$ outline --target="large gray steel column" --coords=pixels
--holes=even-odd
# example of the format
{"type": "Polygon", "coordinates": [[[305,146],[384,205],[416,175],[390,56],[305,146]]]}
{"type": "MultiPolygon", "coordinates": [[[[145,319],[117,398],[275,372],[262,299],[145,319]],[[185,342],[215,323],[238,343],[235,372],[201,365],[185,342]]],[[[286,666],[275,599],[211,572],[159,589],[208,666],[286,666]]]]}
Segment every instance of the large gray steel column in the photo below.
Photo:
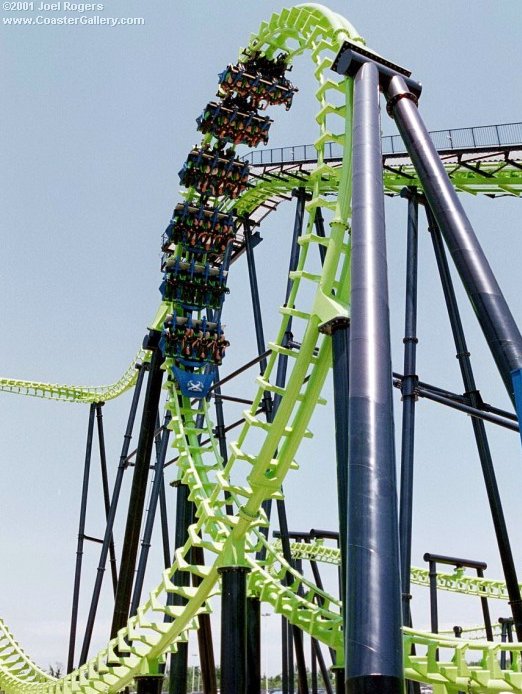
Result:
{"type": "Polygon", "coordinates": [[[514,401],[512,372],[522,368],[522,337],[471,225],[418,112],[415,98],[410,92],[403,78],[396,76],[391,79],[387,90],[388,110],[394,119],[419,177],[427,200],[448,247],[510,397],[514,401]]]}
{"type": "Polygon", "coordinates": [[[403,692],[402,636],[396,477],[395,465],[391,365],[382,165],[380,133],[378,71],[374,64],[365,62],[355,77],[354,98],[353,163],[352,269],[348,441],[348,511],[346,597],[347,632],[345,642],[346,692],[352,694],[399,694],[403,692]]]}

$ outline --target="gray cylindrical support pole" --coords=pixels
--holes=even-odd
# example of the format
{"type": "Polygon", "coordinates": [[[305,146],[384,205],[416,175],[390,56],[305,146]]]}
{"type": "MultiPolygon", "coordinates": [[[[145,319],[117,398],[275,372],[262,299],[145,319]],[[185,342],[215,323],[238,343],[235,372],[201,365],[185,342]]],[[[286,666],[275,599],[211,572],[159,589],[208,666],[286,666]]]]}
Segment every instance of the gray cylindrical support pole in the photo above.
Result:
{"type": "Polygon", "coordinates": [[[392,392],[392,382],[382,168],[379,109],[378,70],[372,63],[365,63],[356,75],[354,89],[352,255],[352,305],[350,344],[350,366],[348,437],[348,496],[347,565],[345,610],[349,616],[345,645],[346,691],[351,694],[378,692],[382,694],[400,694],[403,690],[401,599],[392,392]]]}
{"type": "Polygon", "coordinates": [[[90,467],[96,406],[93,402],[90,407],[84,470],[78,536],[72,606],[67,671],[69,674],[74,668],[74,659],[77,625],[81,577],[83,553],[83,548],[85,536],[85,527],[87,507],[90,467]]]}
{"type": "Polygon", "coordinates": [[[219,570],[222,580],[222,586],[221,599],[222,603],[221,622],[221,691],[227,694],[247,694],[246,681],[246,640],[247,634],[246,583],[248,567],[224,567],[219,570]]]}
{"type": "Polygon", "coordinates": [[[404,626],[411,626],[410,603],[410,587],[411,549],[412,527],[414,448],[416,390],[417,381],[416,368],[416,346],[418,341],[416,334],[417,312],[417,276],[418,254],[418,201],[415,189],[408,191],[407,253],[404,349],[404,376],[402,384],[402,397],[403,401],[402,420],[401,473],[399,526],[401,555],[402,604],[403,622],[404,626]]]}
{"type": "Polygon", "coordinates": [[[387,92],[388,110],[394,118],[420,180],[427,199],[447,244],[490,349],[510,397],[514,401],[512,372],[522,368],[522,337],[484,253],[420,116],[415,103],[402,77],[396,76],[391,79],[387,92]]]}

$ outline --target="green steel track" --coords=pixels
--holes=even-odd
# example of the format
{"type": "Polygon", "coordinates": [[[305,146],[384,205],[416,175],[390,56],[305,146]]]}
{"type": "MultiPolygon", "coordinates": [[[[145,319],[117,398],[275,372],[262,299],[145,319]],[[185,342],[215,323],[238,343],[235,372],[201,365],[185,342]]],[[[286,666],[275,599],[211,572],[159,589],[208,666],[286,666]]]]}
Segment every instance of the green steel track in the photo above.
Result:
{"type": "MultiPolygon", "coordinates": [[[[166,381],[174,447],[178,457],[178,478],[190,486],[190,498],[196,506],[196,520],[183,547],[176,552],[175,560],[123,630],[83,666],[57,681],[38,668],[26,655],[0,620],[0,688],[8,692],[34,692],[40,694],[118,692],[140,674],[154,673],[167,652],[174,651],[198,625],[197,616],[211,611],[210,600],[220,592],[219,567],[243,565],[249,567],[249,591],[291,622],[335,650],[341,665],[343,654],[340,602],[286,565],[277,546],[268,545],[260,531],[268,523],[261,506],[266,499],[278,499],[286,475],[298,467],[295,458],[302,438],[313,434],[307,429],[315,408],[325,403],[320,394],[331,366],[331,341],[319,331],[320,325],[334,317],[349,314],[349,231],[351,188],[351,147],[352,83],[329,70],[344,39],[363,40],[344,18],[319,5],[305,4],[275,14],[251,37],[249,46],[270,56],[282,48],[292,59],[307,51],[312,61],[318,107],[317,163],[309,172],[307,188],[312,197],[307,204],[308,219],[300,243],[300,253],[287,306],[281,309],[281,326],[270,346],[271,354],[236,442],[231,442],[226,466],[220,456],[207,401],[196,406],[179,394],[174,381],[166,381]],[[274,419],[270,424],[257,415],[265,392],[282,396],[274,419]],[[333,141],[343,147],[345,155],[341,167],[330,166],[324,159],[324,144],[333,141]],[[314,214],[319,207],[330,215],[330,235],[325,239],[314,234],[314,214]],[[282,346],[289,318],[302,336],[299,352],[282,346]],[[287,384],[283,389],[273,385],[278,358],[283,353],[289,360],[287,384]],[[327,250],[321,275],[311,272],[308,254],[320,244],[327,250]],[[187,562],[191,546],[205,549],[206,566],[187,562]],[[181,572],[199,579],[186,586],[175,583],[181,572]],[[184,598],[184,606],[167,605],[168,594],[184,598]],[[256,563],[255,554],[265,544],[266,560],[256,563]],[[294,579],[289,587],[282,578],[289,571],[294,579]],[[339,95],[344,97],[343,105],[334,107],[339,95]],[[313,302],[302,298],[313,290],[313,302]],[[234,513],[226,513],[231,502],[234,513]],[[202,437],[210,442],[201,446],[202,437]]],[[[435,692],[522,692],[521,644],[502,644],[452,638],[404,629],[406,677],[435,685],[435,692]],[[500,670],[499,651],[509,651],[512,659],[508,669],[500,670]],[[408,655],[414,643],[416,656],[408,655]]],[[[76,402],[95,402],[116,397],[133,385],[135,374],[134,364],[115,385],[98,388],[53,385],[1,378],[0,390],[76,402]]],[[[255,212],[264,201],[288,190],[287,181],[264,179],[234,204],[239,214],[255,212]]],[[[499,583],[454,575],[440,578],[446,589],[505,597],[505,587],[499,583]]],[[[172,306],[162,303],[151,326],[158,329],[172,306]]],[[[314,547],[314,558],[338,562],[330,549],[314,547]]],[[[425,572],[414,569],[413,582],[425,583],[425,572]]]]}

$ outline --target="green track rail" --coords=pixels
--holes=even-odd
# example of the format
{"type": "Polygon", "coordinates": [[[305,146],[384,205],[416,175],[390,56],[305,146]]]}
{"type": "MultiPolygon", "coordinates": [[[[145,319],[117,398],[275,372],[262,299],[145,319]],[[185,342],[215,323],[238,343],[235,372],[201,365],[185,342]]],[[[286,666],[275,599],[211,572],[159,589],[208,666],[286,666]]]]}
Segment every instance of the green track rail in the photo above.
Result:
{"type": "Polygon", "coordinates": [[[139,350],[132,362],[121,377],[113,384],[101,386],[87,386],[46,383],[15,378],[0,377],[0,391],[21,395],[69,402],[84,403],[94,403],[105,402],[118,397],[128,390],[137,382],[137,366],[150,360],[150,352],[139,350]]]}
{"type": "MultiPolygon", "coordinates": [[[[155,673],[165,654],[176,649],[198,625],[197,615],[211,611],[211,599],[220,593],[219,567],[243,565],[249,567],[249,591],[291,622],[337,651],[339,664],[343,657],[341,608],[339,601],[287,566],[276,546],[267,545],[261,530],[268,523],[261,506],[265,500],[279,498],[283,481],[298,465],[295,459],[302,439],[312,435],[308,428],[315,407],[325,404],[320,394],[331,366],[331,340],[319,331],[320,325],[334,317],[349,314],[349,304],[351,160],[352,82],[331,72],[332,62],[344,40],[363,41],[354,28],[343,18],[320,5],[305,4],[275,14],[251,37],[249,46],[270,56],[282,49],[289,53],[291,60],[306,51],[312,59],[318,109],[317,163],[309,172],[306,228],[300,240],[300,253],[287,306],[282,308],[280,330],[270,346],[272,350],[237,441],[231,442],[227,465],[220,456],[207,401],[196,405],[181,397],[173,380],[166,383],[174,447],[177,451],[179,478],[188,485],[196,510],[196,522],[191,527],[185,545],[176,552],[175,560],[124,629],[84,666],[56,681],[33,664],[12,637],[6,626],[0,621],[0,688],[8,692],[34,692],[40,694],[118,692],[140,674],[155,673]],[[269,424],[257,413],[266,391],[282,396],[275,417],[269,424]],[[342,167],[334,168],[324,160],[324,144],[335,140],[345,151],[342,167]],[[314,234],[314,214],[318,208],[329,211],[330,233],[326,239],[314,234]],[[280,354],[288,356],[288,379],[284,389],[272,384],[280,354]],[[311,272],[309,255],[320,244],[327,248],[322,275],[311,272]],[[296,333],[302,335],[299,351],[282,347],[290,317],[296,333]],[[205,565],[190,564],[188,560],[192,546],[205,549],[205,565]],[[189,586],[177,585],[175,578],[182,572],[196,578],[189,586]],[[182,606],[167,605],[167,595],[178,595],[187,603],[182,606]],[[254,556],[263,544],[266,548],[266,561],[256,562],[254,556]],[[287,587],[281,577],[290,571],[293,584],[287,587]],[[334,106],[340,93],[344,98],[342,106],[334,106]],[[226,512],[232,503],[233,514],[226,512]]],[[[405,655],[406,677],[434,684],[439,691],[522,692],[522,672],[519,645],[505,645],[453,639],[405,629],[405,653],[410,654],[409,644],[416,643],[416,656],[405,655]],[[509,669],[500,671],[498,655],[501,648],[513,655],[509,669]],[[467,665],[470,655],[481,665],[467,665]],[[436,649],[440,649],[441,660],[435,658],[436,649]]],[[[1,379],[1,390],[79,402],[95,402],[117,396],[133,385],[135,363],[115,385],[104,388],[57,386],[1,379]]],[[[236,204],[239,214],[256,210],[262,201],[277,195],[284,181],[261,181],[236,204]]],[[[161,304],[152,327],[160,326],[171,305],[161,304]]],[[[171,364],[167,358],[163,368],[168,369],[171,364]]],[[[459,592],[467,591],[461,582],[459,592]]]]}

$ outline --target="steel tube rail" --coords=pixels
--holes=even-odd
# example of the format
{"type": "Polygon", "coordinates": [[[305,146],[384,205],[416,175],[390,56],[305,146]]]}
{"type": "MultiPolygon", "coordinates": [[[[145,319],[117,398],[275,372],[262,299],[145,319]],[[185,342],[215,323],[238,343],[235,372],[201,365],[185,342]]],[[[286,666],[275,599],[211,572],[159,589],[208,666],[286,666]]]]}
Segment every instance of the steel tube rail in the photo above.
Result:
{"type": "Polygon", "coordinates": [[[350,359],[351,371],[349,391],[348,448],[348,510],[346,600],[346,612],[349,616],[345,643],[346,691],[353,694],[378,691],[382,694],[400,694],[403,690],[400,575],[392,394],[392,381],[382,169],[380,138],[378,71],[374,64],[365,63],[356,74],[354,89],[352,256],[352,309],[350,343],[350,359]]]}
{"type": "Polygon", "coordinates": [[[421,182],[430,207],[445,239],[471,303],[478,318],[480,325],[509,395],[514,403],[514,390],[512,380],[512,372],[522,368],[522,337],[484,253],[419,114],[413,97],[401,76],[396,76],[391,79],[387,90],[388,110],[395,120],[421,182]]]}

